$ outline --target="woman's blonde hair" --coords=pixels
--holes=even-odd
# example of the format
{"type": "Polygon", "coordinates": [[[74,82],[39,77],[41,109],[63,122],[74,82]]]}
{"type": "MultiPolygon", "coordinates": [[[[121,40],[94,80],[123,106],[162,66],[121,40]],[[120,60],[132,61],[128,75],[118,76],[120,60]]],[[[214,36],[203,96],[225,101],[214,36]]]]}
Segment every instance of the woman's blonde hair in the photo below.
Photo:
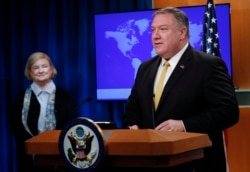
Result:
{"type": "Polygon", "coordinates": [[[46,53],[40,52],[34,52],[36,53],[32,53],[29,57],[27,61],[24,73],[26,77],[28,80],[32,80],[30,73],[32,65],[37,62],[37,61],[41,59],[45,59],[48,60],[48,61],[51,66],[52,70],[52,74],[51,79],[52,79],[57,75],[57,71],[52,62],[50,58],[46,53]]]}

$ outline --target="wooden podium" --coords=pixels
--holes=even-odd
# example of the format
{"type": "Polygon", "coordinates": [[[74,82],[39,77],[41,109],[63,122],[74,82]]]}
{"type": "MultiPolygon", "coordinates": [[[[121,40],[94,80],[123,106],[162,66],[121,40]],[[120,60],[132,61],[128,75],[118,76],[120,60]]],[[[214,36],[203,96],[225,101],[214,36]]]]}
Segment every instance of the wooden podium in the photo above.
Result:
{"type": "MultiPolygon", "coordinates": [[[[203,158],[203,148],[211,146],[211,142],[207,134],[177,132],[159,131],[148,129],[133,130],[117,129],[111,130],[103,130],[104,146],[105,155],[102,160],[104,162],[103,165],[111,167],[152,167],[154,168],[171,167],[185,163],[202,158],[203,158]]],[[[26,150],[26,154],[35,154],[37,165],[55,165],[55,163],[63,165],[64,163],[60,156],[58,142],[61,130],[53,130],[51,131],[47,131],[30,139],[25,142],[26,150]]]]}

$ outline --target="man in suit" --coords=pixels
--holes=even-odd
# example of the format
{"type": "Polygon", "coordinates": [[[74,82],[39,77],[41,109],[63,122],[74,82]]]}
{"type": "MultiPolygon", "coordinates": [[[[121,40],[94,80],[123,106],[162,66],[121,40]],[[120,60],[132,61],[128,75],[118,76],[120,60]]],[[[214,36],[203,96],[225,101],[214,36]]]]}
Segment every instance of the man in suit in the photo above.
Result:
{"type": "Polygon", "coordinates": [[[189,22],[187,16],[177,8],[168,7],[158,10],[153,16],[152,27],[152,42],[156,52],[158,55],[142,63],[138,70],[134,85],[129,96],[124,117],[124,127],[131,129],[142,129],[149,128],[157,130],[163,130],[185,132],[207,133],[212,141],[212,146],[204,149],[204,158],[195,167],[195,172],[210,172],[215,171],[226,172],[226,158],[224,148],[223,135],[223,131],[237,123],[239,118],[239,109],[233,85],[225,64],[222,59],[196,50],[189,44],[189,22]],[[164,78],[164,88],[159,100],[156,104],[158,85],[165,61],[169,63],[167,72],[164,78]]]}

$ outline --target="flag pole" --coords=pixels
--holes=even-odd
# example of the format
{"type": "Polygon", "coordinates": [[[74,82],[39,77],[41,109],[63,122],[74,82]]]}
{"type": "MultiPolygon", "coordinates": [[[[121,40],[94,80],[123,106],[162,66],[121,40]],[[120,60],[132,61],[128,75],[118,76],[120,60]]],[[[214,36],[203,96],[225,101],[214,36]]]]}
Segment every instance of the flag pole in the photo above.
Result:
{"type": "MultiPolygon", "coordinates": [[[[220,57],[221,58],[220,48],[219,43],[219,37],[217,25],[217,21],[216,14],[215,5],[213,1],[214,0],[207,0],[206,9],[205,8],[204,19],[203,30],[202,47],[202,51],[208,54],[209,54],[220,57]]],[[[229,167],[227,155],[227,130],[225,130],[222,132],[223,138],[224,150],[225,154],[226,164],[226,168],[227,172],[229,172],[229,167]]]]}

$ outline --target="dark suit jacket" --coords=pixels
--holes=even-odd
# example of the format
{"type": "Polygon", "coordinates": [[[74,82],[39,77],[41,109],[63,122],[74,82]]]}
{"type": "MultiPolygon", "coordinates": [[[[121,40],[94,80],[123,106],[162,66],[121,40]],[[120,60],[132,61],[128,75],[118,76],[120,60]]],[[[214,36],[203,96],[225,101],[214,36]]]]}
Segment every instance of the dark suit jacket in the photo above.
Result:
{"type": "MultiPolygon", "coordinates": [[[[25,129],[22,123],[21,117],[22,113],[23,101],[25,90],[21,90],[17,95],[14,104],[10,120],[10,125],[16,140],[17,154],[19,166],[19,171],[24,171],[31,168],[28,167],[32,165],[32,161],[29,156],[25,156],[25,151],[24,146],[25,140],[26,140],[32,137],[25,129]]],[[[70,94],[65,90],[56,86],[55,101],[55,114],[57,122],[56,125],[56,129],[62,129],[64,125],[71,120],[76,117],[77,117],[76,106],[70,94]]],[[[29,112],[28,113],[28,117],[27,122],[30,129],[34,136],[38,134],[37,126],[38,124],[38,119],[40,111],[40,105],[33,91],[32,93],[29,112]]]]}
{"type": "Polygon", "coordinates": [[[124,126],[127,126],[136,124],[141,128],[154,128],[163,121],[170,119],[183,120],[187,132],[207,133],[212,141],[212,147],[205,149],[205,168],[201,171],[218,171],[222,172],[225,171],[225,156],[224,152],[222,131],[238,122],[239,116],[239,109],[237,99],[236,99],[234,87],[228,74],[225,63],[219,58],[211,56],[202,52],[199,52],[189,46],[181,58],[165,86],[157,111],[154,111],[153,104],[153,95],[154,81],[161,59],[159,55],[141,64],[138,70],[136,79],[130,95],[128,99],[127,106],[124,118],[124,126]]]}

